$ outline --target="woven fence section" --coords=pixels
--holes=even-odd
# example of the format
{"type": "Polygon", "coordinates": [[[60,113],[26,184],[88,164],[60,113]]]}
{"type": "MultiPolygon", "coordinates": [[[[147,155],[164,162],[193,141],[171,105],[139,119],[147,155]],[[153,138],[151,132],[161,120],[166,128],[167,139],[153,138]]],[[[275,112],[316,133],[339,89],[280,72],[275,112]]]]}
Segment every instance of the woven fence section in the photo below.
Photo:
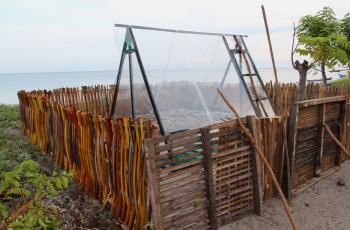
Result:
{"type": "MultiPolygon", "coordinates": [[[[215,229],[219,226],[246,215],[256,210],[256,203],[260,203],[259,188],[259,179],[257,167],[257,160],[252,146],[242,133],[236,120],[232,120],[198,129],[190,130],[170,135],[146,140],[146,150],[150,182],[152,202],[156,229],[204,229],[211,228],[215,229]]],[[[248,118],[243,118],[246,125],[248,118]]]]}
{"type": "Polygon", "coordinates": [[[212,161],[216,210],[217,219],[220,226],[227,223],[253,212],[255,207],[254,188],[254,173],[252,159],[252,147],[248,139],[243,135],[239,126],[236,122],[230,122],[210,127],[210,142],[212,150],[212,161]]]}
{"type": "Polygon", "coordinates": [[[147,176],[142,148],[144,138],[151,138],[157,130],[150,122],[140,119],[133,121],[128,117],[112,120],[103,116],[77,110],[68,103],[62,104],[53,99],[51,93],[43,92],[29,92],[20,91],[18,95],[20,103],[21,127],[23,134],[27,135],[30,141],[39,147],[43,152],[50,153],[57,165],[64,168],[68,171],[75,171],[75,178],[77,182],[86,193],[98,199],[106,205],[110,206],[116,219],[128,226],[137,229],[144,229],[149,220],[147,202],[147,188],[146,184],[147,176]]]}
{"type": "Polygon", "coordinates": [[[341,152],[337,145],[325,131],[322,124],[324,123],[328,125],[333,133],[337,136],[339,140],[346,141],[342,136],[344,135],[346,102],[344,97],[335,97],[334,99],[328,98],[331,101],[314,104],[317,100],[309,104],[306,102],[302,102],[298,103],[297,123],[295,129],[295,143],[293,157],[292,187],[295,188],[308,182],[315,176],[319,176],[326,171],[341,163],[341,152]]]}

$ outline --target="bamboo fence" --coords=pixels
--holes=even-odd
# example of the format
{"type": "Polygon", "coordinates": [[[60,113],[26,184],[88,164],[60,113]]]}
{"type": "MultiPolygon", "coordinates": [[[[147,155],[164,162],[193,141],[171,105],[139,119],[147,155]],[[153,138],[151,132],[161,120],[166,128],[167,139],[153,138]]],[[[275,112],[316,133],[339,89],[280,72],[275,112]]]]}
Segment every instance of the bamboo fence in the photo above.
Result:
{"type": "MultiPolygon", "coordinates": [[[[262,210],[262,202],[275,195],[276,191],[266,168],[258,160],[251,144],[244,136],[235,119],[218,123],[165,136],[159,136],[159,130],[151,121],[140,118],[133,121],[130,117],[125,116],[109,118],[114,85],[73,88],[65,88],[49,91],[19,92],[21,127],[23,133],[44,152],[50,153],[58,166],[76,172],[75,180],[87,194],[99,199],[104,204],[110,207],[117,220],[130,228],[143,229],[151,221],[157,229],[215,228],[253,212],[260,214],[262,210]]],[[[278,116],[269,118],[245,117],[244,121],[254,134],[259,146],[272,168],[280,184],[287,190],[289,185],[294,189],[316,175],[315,166],[317,159],[314,153],[310,159],[301,151],[292,159],[289,120],[292,106],[295,102],[297,86],[293,84],[267,84],[268,94],[278,112],[278,116]],[[303,174],[300,165],[311,170],[303,174]],[[297,160],[296,168],[290,169],[297,160]],[[292,176],[293,183],[289,184],[292,176]]],[[[345,96],[346,103],[338,106],[325,106],[325,117],[337,117],[340,119],[326,120],[332,130],[346,147],[350,148],[350,129],[349,109],[350,87],[325,87],[314,84],[307,85],[306,99],[314,99],[341,95],[345,96]],[[342,124],[341,128],[334,126],[337,122],[342,124]]],[[[295,146],[303,146],[318,151],[321,128],[320,113],[322,106],[310,109],[314,112],[297,115],[299,124],[311,124],[309,119],[317,121],[310,129],[299,128],[295,146]],[[315,138],[303,138],[314,132],[315,138]]],[[[338,165],[335,161],[339,151],[328,135],[324,133],[325,152],[329,152],[321,163],[324,172],[338,165]]]]}
{"type": "Polygon", "coordinates": [[[100,200],[105,205],[110,204],[112,212],[116,219],[130,228],[143,229],[149,220],[146,185],[147,177],[142,147],[144,138],[152,137],[158,130],[150,122],[140,119],[133,121],[128,117],[122,117],[118,119],[113,119],[93,113],[76,110],[73,106],[90,109],[96,112],[102,112],[104,108],[96,103],[89,103],[95,99],[89,99],[83,102],[75,99],[78,91],[57,90],[53,93],[41,91],[26,92],[22,91],[18,93],[20,103],[21,129],[24,135],[27,135],[30,141],[38,146],[42,151],[47,153],[52,152],[52,156],[57,165],[69,171],[75,171],[75,179],[85,193],[100,200]]]}

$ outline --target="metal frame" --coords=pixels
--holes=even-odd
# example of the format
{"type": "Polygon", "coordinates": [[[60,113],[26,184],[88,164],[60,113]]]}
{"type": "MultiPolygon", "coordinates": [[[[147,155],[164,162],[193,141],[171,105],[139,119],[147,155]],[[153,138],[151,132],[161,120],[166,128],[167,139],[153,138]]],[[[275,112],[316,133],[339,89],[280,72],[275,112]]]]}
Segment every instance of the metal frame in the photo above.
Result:
{"type": "Polygon", "coordinates": [[[243,44],[245,49],[246,49],[248,57],[251,63],[255,73],[256,73],[256,77],[257,77],[260,83],[263,87],[263,89],[266,95],[267,99],[269,102],[275,114],[278,114],[276,109],[273,103],[271,102],[270,97],[269,97],[263,82],[258,71],[256,66],[250,54],[243,38],[241,38],[243,44]]]}
{"type": "Polygon", "coordinates": [[[168,29],[152,27],[141,26],[124,24],[115,24],[115,27],[121,27],[131,29],[137,29],[150,30],[168,32],[182,33],[191,34],[207,35],[216,36],[238,36],[247,37],[247,35],[241,35],[222,33],[214,33],[208,32],[190,31],[184,30],[168,29]]]}
{"type": "Polygon", "coordinates": [[[122,70],[124,62],[125,56],[127,53],[129,56],[129,62],[130,82],[131,100],[132,116],[134,120],[136,117],[134,100],[133,79],[133,74],[132,53],[135,53],[138,64],[140,68],[141,73],[147,92],[154,112],[157,122],[159,126],[161,135],[165,135],[165,132],[163,124],[160,118],[159,112],[153,96],[143,64],[141,59],[136,41],[131,27],[127,27],[127,32],[130,36],[132,41],[133,49],[131,52],[127,51],[123,48],[121,59],[116,82],[115,91],[113,97],[113,102],[111,108],[110,117],[113,117],[115,111],[118,92],[119,91],[120,81],[122,70]]]}
{"type": "MultiPolygon", "coordinates": [[[[231,64],[232,63],[238,75],[256,115],[261,118],[262,113],[259,107],[255,105],[254,101],[244,78],[244,74],[242,74],[242,50],[230,49],[226,36],[236,36],[241,38],[245,51],[246,52],[254,70],[255,74],[263,88],[267,97],[267,92],[265,88],[255,65],[246,47],[243,37],[248,37],[245,35],[240,35],[221,33],[216,33],[192,31],[170,29],[166,29],[133,25],[119,24],[115,24],[115,27],[119,27],[126,28],[126,36],[130,36],[132,44],[132,49],[127,51],[124,43],[119,66],[116,83],[110,114],[110,118],[114,116],[117,100],[117,96],[119,92],[120,82],[121,76],[126,55],[128,55],[130,79],[131,109],[133,119],[135,119],[136,115],[134,97],[133,67],[132,54],[134,53],[136,57],[147,92],[149,98],[151,103],[154,114],[160,129],[160,134],[165,135],[165,130],[156,104],[149,83],[147,76],[132,29],[137,29],[159,31],[166,32],[179,33],[203,35],[217,36],[221,36],[222,38],[230,58],[220,85],[221,87],[224,83],[231,64]],[[235,54],[239,53],[239,60],[236,59],[235,54]]],[[[276,111],[269,98],[268,100],[274,111],[276,114],[276,111]]]]}
{"type": "Polygon", "coordinates": [[[237,73],[240,78],[241,81],[247,93],[247,94],[252,106],[253,106],[254,111],[258,117],[261,117],[262,115],[260,109],[256,106],[252,97],[245,81],[242,74],[241,70],[237,61],[233,53],[228,44],[226,37],[223,34],[222,38],[224,42],[230,57],[232,62],[233,63],[237,73]]]}

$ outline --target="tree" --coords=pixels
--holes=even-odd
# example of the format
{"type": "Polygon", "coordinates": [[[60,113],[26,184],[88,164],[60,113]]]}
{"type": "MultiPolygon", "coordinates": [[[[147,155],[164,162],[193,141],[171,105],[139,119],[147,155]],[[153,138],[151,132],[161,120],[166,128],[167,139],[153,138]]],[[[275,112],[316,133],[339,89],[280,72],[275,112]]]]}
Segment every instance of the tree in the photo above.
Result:
{"type": "MultiPolygon", "coordinates": [[[[350,39],[350,13],[347,13],[341,21],[341,29],[343,34],[347,37],[348,43],[349,45],[350,39]]],[[[350,48],[348,47],[349,49],[347,49],[347,55],[349,60],[350,60],[350,48]]],[[[349,69],[348,69],[349,74],[350,72],[350,68],[349,68],[350,64],[348,61],[347,65],[349,69]]]]}
{"type": "Polygon", "coordinates": [[[310,57],[312,60],[310,67],[314,67],[319,66],[321,69],[323,83],[327,84],[326,67],[333,68],[339,64],[346,64],[349,59],[346,51],[348,44],[347,37],[341,33],[341,24],[337,19],[333,10],[329,7],[325,7],[315,15],[307,15],[301,18],[296,30],[296,34],[298,38],[300,47],[296,47],[296,52],[301,55],[310,57]]]}
{"type": "Polygon", "coordinates": [[[350,13],[347,13],[341,21],[341,29],[343,34],[350,40],[350,13]]]}

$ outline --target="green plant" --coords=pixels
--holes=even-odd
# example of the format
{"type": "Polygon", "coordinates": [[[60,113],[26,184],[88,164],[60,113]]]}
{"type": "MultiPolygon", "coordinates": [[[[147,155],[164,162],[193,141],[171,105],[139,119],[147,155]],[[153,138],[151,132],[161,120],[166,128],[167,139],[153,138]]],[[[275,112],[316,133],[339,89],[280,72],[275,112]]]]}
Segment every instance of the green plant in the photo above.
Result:
{"type": "Polygon", "coordinates": [[[54,172],[50,174],[43,173],[38,164],[32,160],[26,160],[16,166],[10,171],[0,174],[0,211],[2,218],[6,220],[11,228],[17,229],[53,229],[58,225],[58,221],[52,213],[55,208],[52,206],[46,206],[42,200],[46,198],[55,198],[58,194],[57,190],[68,188],[70,174],[65,172],[54,172]],[[18,198],[25,198],[25,203],[16,211],[9,216],[5,203],[18,198]],[[17,219],[17,215],[23,212],[27,212],[24,216],[17,219]]]}
{"type": "Polygon", "coordinates": [[[23,217],[18,220],[12,222],[7,226],[14,229],[48,229],[46,230],[53,229],[57,229],[59,225],[59,222],[54,215],[56,208],[52,206],[45,207],[40,204],[36,204],[31,207],[31,208],[23,217]]]}
{"type": "Polygon", "coordinates": [[[0,127],[2,128],[6,128],[12,125],[17,122],[18,122],[19,118],[19,114],[18,112],[19,108],[18,105],[8,105],[0,104],[0,127]]]}
{"type": "Polygon", "coordinates": [[[315,15],[306,15],[300,19],[300,23],[297,27],[296,34],[298,37],[300,46],[296,50],[297,53],[304,56],[309,56],[312,60],[311,66],[320,66],[323,80],[326,85],[327,81],[325,67],[332,68],[340,64],[346,64],[349,62],[349,58],[347,54],[350,48],[350,43],[345,35],[341,33],[341,24],[330,7],[325,7],[315,15]]]}

